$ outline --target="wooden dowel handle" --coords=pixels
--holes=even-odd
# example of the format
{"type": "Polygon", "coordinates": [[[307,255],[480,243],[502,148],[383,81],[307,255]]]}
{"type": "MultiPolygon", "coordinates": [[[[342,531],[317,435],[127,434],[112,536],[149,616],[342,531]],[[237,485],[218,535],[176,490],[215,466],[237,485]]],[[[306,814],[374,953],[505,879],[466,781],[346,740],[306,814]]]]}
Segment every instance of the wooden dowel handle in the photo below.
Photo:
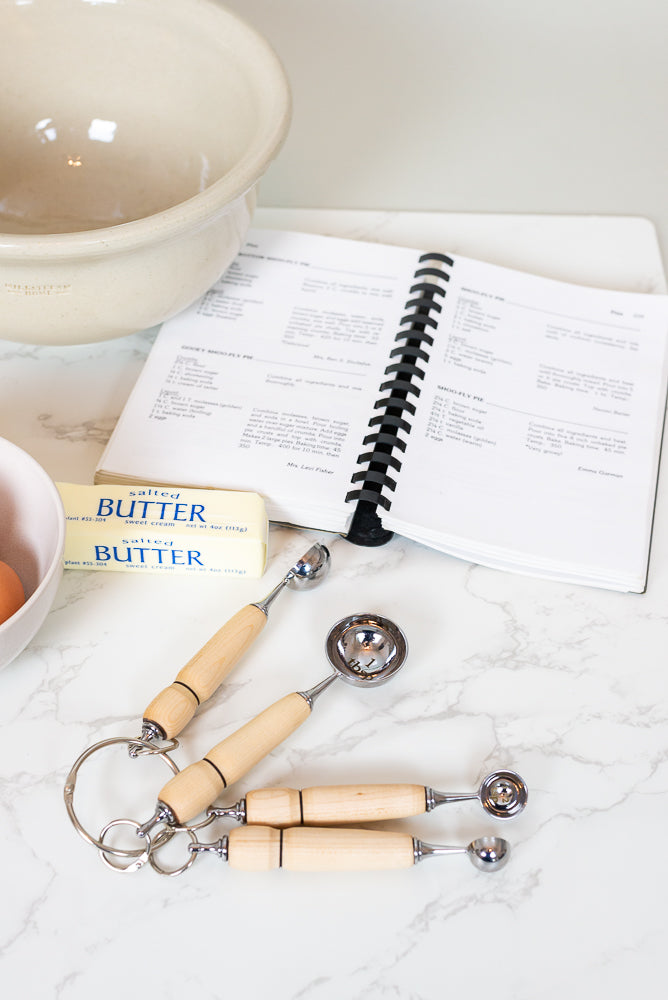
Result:
{"type": "Polygon", "coordinates": [[[159,795],[159,800],[168,806],[180,824],[187,823],[213,803],[221,792],[247,773],[252,767],[288,737],[309,716],[311,709],[305,698],[295,692],[282,698],[211,749],[202,760],[185,768],[165,785],[159,795]]]}
{"type": "Polygon", "coordinates": [[[303,723],[310,714],[311,709],[307,700],[295,691],[276,702],[213,748],[205,757],[224,775],[227,786],[231,784],[243,776],[257,763],[281,743],[297,728],[303,723]]]}
{"type": "Polygon", "coordinates": [[[267,621],[267,615],[255,605],[248,605],[239,611],[221,627],[182,669],[177,675],[176,680],[186,685],[195,691],[201,703],[211,697],[234,666],[262,631],[267,621]]]}
{"type": "Polygon", "coordinates": [[[143,716],[144,723],[153,723],[161,729],[167,739],[175,737],[183,730],[195,713],[199,705],[199,701],[193,692],[181,685],[174,683],[158,694],[147,707],[143,716]]]}
{"type": "Polygon", "coordinates": [[[144,711],[144,721],[153,723],[160,727],[167,738],[173,738],[179,734],[195,713],[199,705],[209,699],[264,628],[268,617],[255,605],[248,605],[235,614],[226,624],[222,626],[179,672],[174,682],[154,698],[144,711]]]}
{"type": "Polygon", "coordinates": [[[301,798],[299,790],[288,788],[267,788],[250,791],[246,793],[245,798],[246,807],[245,814],[245,822],[249,825],[263,825],[279,828],[303,825],[303,820],[301,798]]]}
{"type": "Polygon", "coordinates": [[[399,869],[412,867],[415,862],[412,835],[387,831],[314,828],[301,827],[279,830],[261,826],[235,828],[230,831],[228,845],[228,861],[231,867],[242,870],[259,871],[281,867],[292,871],[347,871],[399,869]]]}
{"type": "Polygon", "coordinates": [[[303,789],[301,793],[295,789],[281,788],[255,790],[246,794],[246,823],[251,824],[264,824],[277,827],[304,825],[311,826],[327,826],[370,822],[418,815],[426,811],[426,792],[424,786],[409,784],[363,784],[314,787],[303,789]]]}

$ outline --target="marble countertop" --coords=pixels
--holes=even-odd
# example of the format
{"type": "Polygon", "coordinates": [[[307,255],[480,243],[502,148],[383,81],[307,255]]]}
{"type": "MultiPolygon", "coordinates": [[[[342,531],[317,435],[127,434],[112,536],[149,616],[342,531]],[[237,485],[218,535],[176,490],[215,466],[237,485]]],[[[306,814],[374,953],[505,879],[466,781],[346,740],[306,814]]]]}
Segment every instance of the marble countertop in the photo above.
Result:
{"type": "MultiPolygon", "coordinates": [[[[383,548],[365,549],[334,539],[331,574],[317,591],[281,595],[258,642],[216,696],[195,717],[172,756],[180,767],[196,758],[282,694],[312,686],[328,673],[324,637],[333,621],[355,611],[375,610],[397,621],[409,637],[409,660],[391,684],[366,692],[336,684],[319,700],[311,718],[221,800],[231,804],[252,787],[411,781],[445,791],[473,791],[494,767],[513,768],[529,783],[529,805],[518,818],[495,822],[475,801],[442,807],[425,816],[383,824],[435,843],[464,845],[477,836],[500,833],[513,845],[509,864],[499,873],[478,873],[463,856],[431,859],[407,871],[342,873],[240,872],[207,855],[177,878],[161,877],[147,866],[124,877],[108,869],[71,826],[62,800],[65,777],[80,752],[101,739],[138,735],[143,708],[233,611],[264,596],[308,545],[311,535],[274,527],[266,577],[241,582],[67,570],[47,621],[26,651],[0,673],[2,904],[0,908],[0,970],[11,995],[58,998],[258,996],[276,1000],[433,999],[451,995],[517,1000],[659,995],[667,873],[654,851],[668,808],[666,650],[668,634],[668,500],[664,479],[660,485],[648,591],[639,597],[553,583],[472,566],[396,537],[383,548]]],[[[391,240],[440,234],[449,249],[561,277],[646,291],[665,289],[654,233],[644,220],[573,219],[263,211],[256,222],[391,240]]],[[[81,347],[46,348],[0,343],[0,433],[30,452],[58,480],[87,483],[152,342],[154,330],[116,341],[81,347]]],[[[168,772],[160,758],[131,759],[116,747],[99,755],[77,784],[77,814],[92,832],[116,817],[147,819],[168,772]]]]}

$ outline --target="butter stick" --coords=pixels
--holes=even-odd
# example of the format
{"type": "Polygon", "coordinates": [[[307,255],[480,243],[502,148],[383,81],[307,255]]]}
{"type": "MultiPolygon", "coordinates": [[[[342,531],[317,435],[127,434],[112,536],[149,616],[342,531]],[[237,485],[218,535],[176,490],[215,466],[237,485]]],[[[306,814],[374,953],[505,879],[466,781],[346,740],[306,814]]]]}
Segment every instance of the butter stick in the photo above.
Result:
{"type": "Polygon", "coordinates": [[[256,493],[248,492],[140,485],[120,486],[57,483],[66,513],[65,568],[144,572],[215,573],[223,577],[260,577],[264,571],[267,553],[268,523],[263,498],[256,493]]]}

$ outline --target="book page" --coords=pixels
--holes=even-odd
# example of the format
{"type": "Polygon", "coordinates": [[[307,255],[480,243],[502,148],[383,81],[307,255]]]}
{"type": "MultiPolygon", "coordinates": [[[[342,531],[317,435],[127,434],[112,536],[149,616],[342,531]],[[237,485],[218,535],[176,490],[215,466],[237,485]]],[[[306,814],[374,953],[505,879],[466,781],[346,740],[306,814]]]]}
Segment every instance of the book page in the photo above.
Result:
{"type": "Polygon", "coordinates": [[[622,581],[631,589],[642,590],[646,573],[666,391],[666,333],[668,318],[667,297],[595,290],[540,278],[456,257],[414,421],[387,525],[456,554],[490,565],[533,568],[563,578],[589,576],[603,586],[622,581]]]}
{"type": "Polygon", "coordinates": [[[418,251],[294,233],[252,230],[240,253],[221,279],[199,302],[163,326],[99,466],[98,481],[128,479],[256,491],[265,498],[269,519],[341,531],[350,515],[345,497],[417,262],[418,251]]]}

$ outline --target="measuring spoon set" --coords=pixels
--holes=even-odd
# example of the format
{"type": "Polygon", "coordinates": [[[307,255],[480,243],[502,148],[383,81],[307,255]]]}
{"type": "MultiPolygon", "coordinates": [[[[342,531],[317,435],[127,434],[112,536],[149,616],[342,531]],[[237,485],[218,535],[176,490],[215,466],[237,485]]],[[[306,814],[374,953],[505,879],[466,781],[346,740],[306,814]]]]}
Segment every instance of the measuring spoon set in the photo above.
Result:
{"type": "Polygon", "coordinates": [[[180,734],[202,704],[211,697],[265,626],[270,606],[284,588],[307,589],[318,584],[328,573],[331,555],[323,545],[314,544],[263,601],[240,609],[202,648],[145,709],[140,737],[106,739],[88,748],[77,758],[66,779],[63,798],[71,821],[82,838],[97,850],[104,863],[117,872],[134,872],[148,863],[161,875],[180,875],[202,854],[214,854],[236,869],[258,871],[276,868],[316,871],[408,868],[425,858],[465,853],[478,870],[496,871],[508,861],[509,843],[500,837],[481,837],[462,847],[428,844],[401,832],[349,828],[349,824],[415,816],[445,804],[477,799],[489,815],[504,820],[521,812],[529,795],[524,781],[514,771],[500,770],[488,775],[474,793],[443,793],[422,785],[402,784],[263,789],[251,791],[232,807],[215,807],[215,800],[308,719],[316,701],[336,679],[361,687],[374,687],[388,682],[403,666],[408,652],[405,635],[395,623],[377,614],[357,613],[334,623],[327,636],[325,648],[332,672],[313,687],[284,696],[209,750],[203,759],[180,770],[170,756],[180,734]],[[96,839],[83,827],[74,809],[74,791],[81,766],[100,749],[124,743],[132,757],[152,754],[164,759],[173,774],[158,794],[153,816],[141,823],[128,819],[111,820],[96,839]],[[186,862],[168,869],[158,855],[178,833],[188,837],[186,862]],[[211,843],[198,840],[198,833],[219,819],[233,820],[241,825],[211,843]],[[141,846],[126,848],[111,846],[107,837],[117,826],[134,828],[141,846]]]}

